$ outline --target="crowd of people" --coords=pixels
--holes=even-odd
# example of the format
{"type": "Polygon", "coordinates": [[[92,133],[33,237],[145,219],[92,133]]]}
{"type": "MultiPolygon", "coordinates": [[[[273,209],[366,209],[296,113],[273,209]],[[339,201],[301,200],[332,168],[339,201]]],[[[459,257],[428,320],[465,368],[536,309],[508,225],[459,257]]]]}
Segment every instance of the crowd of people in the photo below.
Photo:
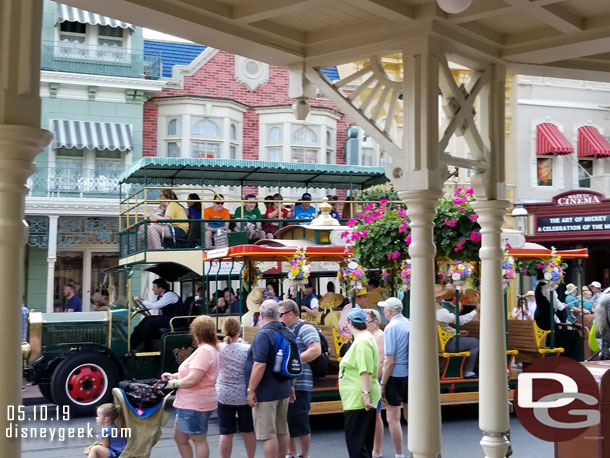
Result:
{"type": "MultiPolygon", "coordinates": [[[[219,247],[227,245],[227,234],[233,231],[246,232],[250,244],[258,240],[275,238],[277,232],[284,224],[283,220],[299,220],[310,221],[316,217],[318,211],[311,205],[312,197],[310,193],[304,192],[297,204],[284,203],[284,197],[279,193],[264,197],[265,211],[261,212],[256,195],[248,193],[243,199],[243,204],[236,208],[233,215],[225,206],[223,194],[215,194],[211,205],[203,210],[201,197],[195,193],[189,194],[186,209],[180,202],[175,192],[170,189],[164,189],[160,192],[158,208],[148,210],[150,223],[146,226],[148,249],[161,249],[165,239],[187,239],[190,225],[189,220],[207,220],[204,224],[204,247],[219,247]],[[230,219],[243,220],[232,223],[230,219]]],[[[326,197],[333,206],[330,216],[339,220],[340,216],[336,210],[333,202],[338,200],[337,196],[330,195],[326,197]]],[[[194,239],[201,236],[201,229],[194,239]]]]}

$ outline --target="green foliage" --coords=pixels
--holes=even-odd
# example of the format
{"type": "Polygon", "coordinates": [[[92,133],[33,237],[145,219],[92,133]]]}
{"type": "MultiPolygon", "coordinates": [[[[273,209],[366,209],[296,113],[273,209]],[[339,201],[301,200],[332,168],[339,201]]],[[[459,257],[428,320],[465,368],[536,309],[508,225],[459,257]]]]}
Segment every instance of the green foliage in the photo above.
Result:
{"type": "Polygon", "coordinates": [[[396,201],[401,201],[397,193],[393,188],[393,186],[389,183],[383,184],[372,186],[363,191],[359,192],[355,195],[355,201],[361,201],[378,202],[382,200],[387,200],[391,202],[396,201]]]}

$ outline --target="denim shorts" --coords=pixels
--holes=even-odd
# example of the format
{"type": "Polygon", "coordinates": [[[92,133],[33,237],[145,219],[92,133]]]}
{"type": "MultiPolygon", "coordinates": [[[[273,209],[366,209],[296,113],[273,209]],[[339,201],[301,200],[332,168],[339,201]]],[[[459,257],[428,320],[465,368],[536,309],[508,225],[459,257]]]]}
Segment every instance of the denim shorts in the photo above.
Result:
{"type": "Polygon", "coordinates": [[[298,390],[295,392],[296,398],[294,402],[289,404],[288,409],[288,424],[290,437],[299,437],[311,434],[309,419],[309,413],[312,396],[312,392],[298,390]]]}
{"type": "Polygon", "coordinates": [[[177,408],[176,419],[176,425],[181,433],[192,435],[202,435],[207,434],[209,418],[213,411],[199,411],[177,408]]]}

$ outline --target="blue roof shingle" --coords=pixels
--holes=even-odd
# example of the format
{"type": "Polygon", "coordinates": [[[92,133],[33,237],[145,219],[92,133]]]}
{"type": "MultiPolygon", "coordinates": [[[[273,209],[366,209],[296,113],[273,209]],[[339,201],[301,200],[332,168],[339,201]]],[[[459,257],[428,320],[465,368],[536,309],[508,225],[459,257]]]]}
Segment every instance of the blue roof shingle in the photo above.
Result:
{"type": "Polygon", "coordinates": [[[160,56],[162,64],[162,77],[171,78],[172,72],[173,65],[188,65],[202,52],[206,49],[206,46],[196,44],[168,42],[144,40],[144,52],[145,56],[160,56]]]}
{"type": "MultiPolygon", "coordinates": [[[[188,65],[202,52],[206,49],[206,46],[196,44],[158,41],[150,40],[144,40],[144,52],[145,56],[160,56],[162,64],[162,77],[171,78],[172,72],[173,65],[188,65]]],[[[334,81],[339,79],[339,75],[336,67],[331,67],[321,70],[330,81],[334,81]]]]}

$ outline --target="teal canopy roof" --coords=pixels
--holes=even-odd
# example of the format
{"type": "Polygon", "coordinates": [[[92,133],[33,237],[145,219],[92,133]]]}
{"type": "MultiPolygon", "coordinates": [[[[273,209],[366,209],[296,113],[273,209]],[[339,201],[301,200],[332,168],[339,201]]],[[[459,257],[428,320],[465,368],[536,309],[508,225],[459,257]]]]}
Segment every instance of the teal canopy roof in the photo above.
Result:
{"type": "Polygon", "coordinates": [[[210,186],[214,185],[237,186],[287,187],[331,188],[356,189],[387,182],[384,167],[375,167],[344,165],[311,164],[246,160],[191,158],[145,157],[130,166],[119,179],[121,183],[170,186],[183,185],[210,186]]]}

